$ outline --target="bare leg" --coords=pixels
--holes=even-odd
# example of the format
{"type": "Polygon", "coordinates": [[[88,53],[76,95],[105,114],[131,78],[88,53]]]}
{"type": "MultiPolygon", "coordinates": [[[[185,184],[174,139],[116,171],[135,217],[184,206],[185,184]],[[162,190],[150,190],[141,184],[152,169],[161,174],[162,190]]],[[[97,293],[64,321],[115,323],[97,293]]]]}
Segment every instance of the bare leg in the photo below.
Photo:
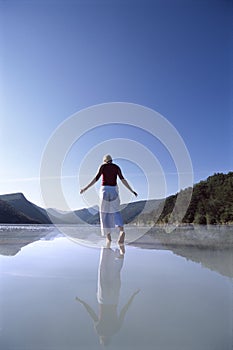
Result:
{"type": "Polygon", "coordinates": [[[107,241],[111,242],[111,234],[109,233],[108,232],[106,237],[107,241]]]}
{"type": "Polygon", "coordinates": [[[125,247],[124,242],[123,244],[119,244],[120,253],[120,257],[124,257],[125,251],[125,247]]]}
{"type": "Polygon", "coordinates": [[[119,226],[120,232],[118,239],[118,243],[121,244],[125,243],[124,242],[125,236],[124,227],[123,226],[119,226]]]}

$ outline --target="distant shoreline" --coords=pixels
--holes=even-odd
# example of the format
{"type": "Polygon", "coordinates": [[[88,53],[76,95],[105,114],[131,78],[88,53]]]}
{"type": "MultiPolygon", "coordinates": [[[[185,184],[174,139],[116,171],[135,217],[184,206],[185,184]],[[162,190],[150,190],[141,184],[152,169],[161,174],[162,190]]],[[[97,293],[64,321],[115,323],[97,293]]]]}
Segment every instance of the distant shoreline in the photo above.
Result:
{"type": "MultiPolygon", "coordinates": [[[[126,236],[126,243],[128,238],[128,244],[131,245],[143,247],[150,249],[165,249],[177,247],[189,247],[217,249],[233,249],[233,225],[226,224],[214,225],[196,225],[192,224],[170,225],[159,224],[152,227],[150,226],[141,226],[129,224],[125,226],[126,236]]],[[[9,244],[15,244],[18,239],[21,242],[30,241],[30,234],[34,235],[34,239],[44,237],[52,228],[52,232],[56,227],[59,231],[59,227],[70,227],[72,235],[78,228],[84,227],[88,229],[86,239],[88,240],[89,231],[88,226],[90,230],[98,234],[100,230],[99,225],[74,225],[70,224],[66,225],[60,225],[48,224],[44,225],[38,224],[33,225],[25,224],[0,224],[0,245],[6,244],[5,238],[9,244]]],[[[86,233],[82,230],[82,239],[85,239],[86,233]]]]}

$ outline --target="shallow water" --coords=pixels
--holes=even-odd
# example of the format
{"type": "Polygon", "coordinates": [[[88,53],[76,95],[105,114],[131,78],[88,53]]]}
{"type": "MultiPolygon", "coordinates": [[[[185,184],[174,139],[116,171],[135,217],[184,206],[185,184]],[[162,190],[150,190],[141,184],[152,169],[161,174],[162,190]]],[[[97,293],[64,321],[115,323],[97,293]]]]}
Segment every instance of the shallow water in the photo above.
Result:
{"type": "MultiPolygon", "coordinates": [[[[11,242],[1,239],[1,251],[9,255],[0,255],[0,348],[6,350],[39,350],[102,349],[104,343],[109,349],[208,350],[231,350],[233,343],[232,331],[233,319],[233,290],[232,279],[219,268],[219,254],[224,257],[227,252],[195,250],[191,253],[198,256],[197,262],[181,248],[178,252],[167,250],[143,249],[125,245],[125,254],[121,255],[117,245],[113,243],[111,248],[91,248],[80,245],[75,241],[63,236],[55,229],[45,228],[43,233],[23,228],[27,233],[19,244],[20,230],[17,242],[14,242],[15,229],[11,235],[11,242]],[[3,251],[4,243],[8,248],[3,251]],[[200,257],[206,258],[203,263],[200,257]]],[[[2,230],[0,237],[5,237],[6,231],[2,230]]]]}

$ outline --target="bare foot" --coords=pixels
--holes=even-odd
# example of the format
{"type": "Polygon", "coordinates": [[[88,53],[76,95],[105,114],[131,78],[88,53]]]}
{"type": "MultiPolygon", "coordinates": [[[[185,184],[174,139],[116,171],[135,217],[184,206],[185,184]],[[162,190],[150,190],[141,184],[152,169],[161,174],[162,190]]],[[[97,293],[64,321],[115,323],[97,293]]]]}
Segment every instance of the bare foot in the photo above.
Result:
{"type": "Polygon", "coordinates": [[[106,239],[106,248],[110,248],[111,246],[111,241],[110,241],[106,239]]]}
{"type": "Polygon", "coordinates": [[[124,256],[125,252],[125,248],[124,244],[119,244],[120,254],[122,257],[124,256]]]}

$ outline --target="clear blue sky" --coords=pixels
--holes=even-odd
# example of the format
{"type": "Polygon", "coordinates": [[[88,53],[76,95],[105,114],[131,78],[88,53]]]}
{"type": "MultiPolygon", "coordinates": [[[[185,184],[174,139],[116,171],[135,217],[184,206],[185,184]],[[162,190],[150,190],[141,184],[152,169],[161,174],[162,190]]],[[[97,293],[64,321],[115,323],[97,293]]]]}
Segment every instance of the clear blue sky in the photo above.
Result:
{"type": "MultiPolygon", "coordinates": [[[[23,192],[28,199],[41,206],[39,179],[40,171],[40,163],[44,148],[51,134],[66,118],[84,108],[97,104],[115,101],[129,102],[144,105],[157,111],[170,121],[181,135],[191,156],[194,172],[194,183],[216,172],[227,172],[232,170],[233,164],[232,77],[232,22],[233,8],[231,0],[175,0],[133,1],[43,0],[0,0],[0,23],[1,131],[1,172],[0,193],[23,192]]],[[[77,171],[82,159],[77,155],[80,148],[87,153],[90,148],[114,135],[128,137],[129,129],[112,130],[105,128],[100,132],[96,132],[82,144],[75,145],[67,157],[65,173],[67,177],[64,186],[71,208],[78,208],[86,206],[78,192],[77,171]]],[[[135,166],[119,161],[125,170],[126,175],[139,193],[138,199],[146,198],[145,179],[135,166]],[[138,175],[132,178],[132,172],[138,175]]],[[[167,177],[169,195],[177,190],[169,173],[174,170],[157,146],[155,152],[167,177]]],[[[150,150],[153,141],[145,133],[134,132],[134,140],[142,143],[150,150]]],[[[92,173],[86,182],[92,179],[92,173]]]]}

